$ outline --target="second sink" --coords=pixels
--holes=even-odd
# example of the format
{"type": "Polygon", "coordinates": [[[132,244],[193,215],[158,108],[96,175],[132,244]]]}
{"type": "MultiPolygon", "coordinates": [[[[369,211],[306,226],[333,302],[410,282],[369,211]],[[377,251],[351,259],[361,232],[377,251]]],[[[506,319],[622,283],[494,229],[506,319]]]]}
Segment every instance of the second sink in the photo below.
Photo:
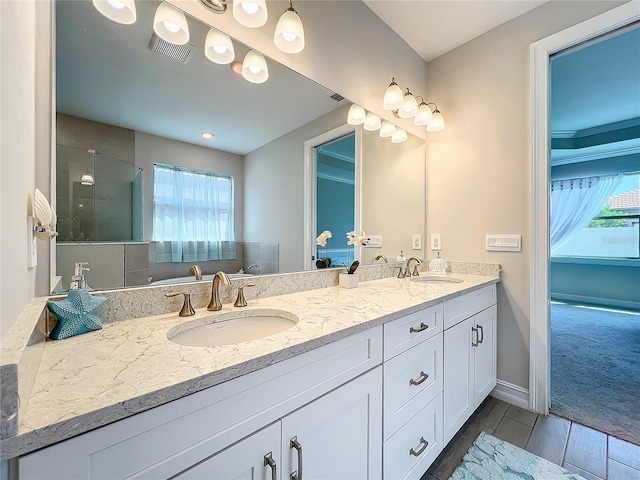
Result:
{"type": "Polygon", "coordinates": [[[462,283],[463,280],[456,278],[452,277],[440,276],[419,276],[417,277],[411,277],[411,281],[419,283],[462,283]]]}
{"type": "Polygon", "coordinates": [[[299,319],[296,315],[282,310],[270,309],[257,309],[238,312],[231,312],[208,316],[184,322],[170,329],[167,333],[167,338],[172,342],[180,345],[202,347],[233,344],[245,342],[265,337],[285,330],[292,327],[298,323],[299,319]]]}

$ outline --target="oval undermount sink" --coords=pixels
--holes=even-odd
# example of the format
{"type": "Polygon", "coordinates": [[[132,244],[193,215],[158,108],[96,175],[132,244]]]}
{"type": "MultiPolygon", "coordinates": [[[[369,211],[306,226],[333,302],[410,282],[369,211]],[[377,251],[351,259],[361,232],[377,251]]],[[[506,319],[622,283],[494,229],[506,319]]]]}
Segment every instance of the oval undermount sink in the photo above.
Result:
{"type": "Polygon", "coordinates": [[[411,277],[411,281],[419,283],[462,283],[463,280],[456,278],[452,277],[448,277],[442,276],[443,277],[431,276],[420,276],[416,277],[411,277]]]}
{"type": "Polygon", "coordinates": [[[296,315],[282,310],[268,309],[257,309],[228,312],[187,321],[170,329],[167,333],[167,338],[174,343],[187,346],[203,347],[235,344],[266,337],[273,334],[278,333],[292,327],[298,323],[299,319],[296,315]]]}

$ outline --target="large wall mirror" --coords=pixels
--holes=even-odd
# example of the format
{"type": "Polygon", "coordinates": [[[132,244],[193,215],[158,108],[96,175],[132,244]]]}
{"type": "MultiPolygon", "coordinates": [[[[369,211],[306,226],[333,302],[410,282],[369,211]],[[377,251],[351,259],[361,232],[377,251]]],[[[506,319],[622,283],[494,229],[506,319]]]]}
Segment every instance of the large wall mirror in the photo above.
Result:
{"type": "MultiPolygon", "coordinates": [[[[270,77],[262,84],[249,83],[229,65],[214,64],[205,57],[204,46],[210,26],[188,15],[190,39],[186,47],[177,49],[158,41],[153,32],[153,20],[159,1],[136,2],[137,20],[133,25],[119,25],[101,15],[90,1],[59,1],[55,2],[56,60],[56,200],[60,229],[56,247],[56,270],[51,277],[63,277],[57,288],[67,289],[75,262],[89,262],[87,281],[92,288],[120,288],[158,282],[172,283],[176,278],[187,277],[190,264],[197,263],[205,274],[221,270],[243,274],[264,274],[300,271],[305,268],[306,244],[325,228],[306,221],[305,142],[345,126],[350,101],[266,57],[270,77]],[[233,177],[233,226],[235,245],[221,247],[221,260],[162,262],[153,235],[154,164],[233,177]],[[212,139],[202,138],[203,131],[215,134],[212,139]]],[[[358,126],[351,169],[359,165],[354,227],[383,238],[381,248],[363,248],[359,253],[362,263],[371,263],[379,253],[392,260],[404,249],[406,255],[424,256],[424,250],[412,250],[412,234],[425,234],[425,142],[411,135],[407,141],[398,145],[358,126]]],[[[319,169],[325,168],[322,191],[331,200],[331,180],[344,184],[336,173],[341,170],[345,152],[324,148],[319,169]]],[[[335,197],[321,218],[340,217],[340,208],[354,209],[354,202],[339,202],[335,197]]],[[[346,247],[346,232],[334,232],[330,245],[338,249],[346,247]]],[[[234,40],[235,58],[241,62],[249,48],[234,40]]]]}

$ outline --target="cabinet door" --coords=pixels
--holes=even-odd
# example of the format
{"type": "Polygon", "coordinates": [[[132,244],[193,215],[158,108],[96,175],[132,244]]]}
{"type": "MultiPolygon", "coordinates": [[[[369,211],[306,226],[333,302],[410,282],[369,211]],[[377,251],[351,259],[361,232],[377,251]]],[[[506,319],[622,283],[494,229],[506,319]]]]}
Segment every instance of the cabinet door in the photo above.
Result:
{"type": "Polygon", "coordinates": [[[382,475],[382,389],[381,366],[359,377],[305,406],[282,419],[282,447],[284,463],[282,478],[289,478],[294,471],[305,480],[358,479],[380,479],[382,475]]]}
{"type": "Polygon", "coordinates": [[[472,346],[472,337],[475,343],[475,331],[472,336],[472,317],[450,328],[444,332],[444,440],[445,446],[475,410],[475,404],[473,380],[474,371],[473,360],[473,355],[476,348],[472,346]]]}
{"type": "Polygon", "coordinates": [[[478,346],[473,348],[475,356],[474,373],[475,380],[474,395],[476,408],[485,399],[496,385],[497,370],[496,363],[496,333],[497,305],[493,306],[475,315],[472,318],[474,326],[478,329],[478,346]]]}
{"type": "Polygon", "coordinates": [[[210,457],[172,478],[180,480],[200,480],[205,478],[209,479],[232,480],[266,480],[279,479],[281,474],[280,469],[282,465],[280,460],[281,430],[280,422],[276,422],[262,430],[210,457]],[[264,462],[267,455],[271,462],[264,462]]]}

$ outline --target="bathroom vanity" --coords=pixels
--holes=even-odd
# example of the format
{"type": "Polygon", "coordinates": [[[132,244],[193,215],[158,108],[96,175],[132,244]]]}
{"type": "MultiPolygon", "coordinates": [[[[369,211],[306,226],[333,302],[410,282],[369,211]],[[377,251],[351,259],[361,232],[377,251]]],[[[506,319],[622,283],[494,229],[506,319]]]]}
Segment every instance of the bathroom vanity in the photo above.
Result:
{"type": "Polygon", "coordinates": [[[247,343],[203,348],[177,345],[167,339],[167,331],[184,321],[174,313],[108,323],[101,331],[47,344],[18,437],[3,440],[3,452],[12,451],[19,457],[20,478],[180,478],[234,478],[251,473],[252,478],[420,478],[458,428],[496,385],[496,276],[453,274],[463,282],[418,283],[407,279],[388,278],[361,283],[358,289],[331,287],[250,301],[250,308],[285,309],[300,318],[297,324],[285,331],[247,343]],[[465,337],[467,354],[460,354],[465,337]]]}

